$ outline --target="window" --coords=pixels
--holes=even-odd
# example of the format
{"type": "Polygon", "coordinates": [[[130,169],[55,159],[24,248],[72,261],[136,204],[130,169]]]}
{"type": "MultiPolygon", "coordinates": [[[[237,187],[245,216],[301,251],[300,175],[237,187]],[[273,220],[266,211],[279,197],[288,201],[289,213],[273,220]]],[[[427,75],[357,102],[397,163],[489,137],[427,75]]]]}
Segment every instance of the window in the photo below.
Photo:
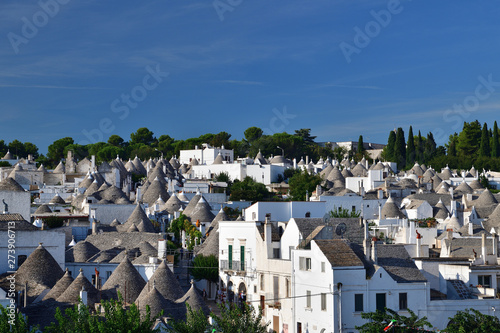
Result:
{"type": "Polygon", "coordinates": [[[307,308],[311,308],[311,292],[312,291],[308,290],[306,292],[306,306],[307,308]]]}
{"type": "Polygon", "coordinates": [[[376,309],[381,311],[385,312],[386,304],[386,294],[384,293],[377,293],[376,296],[376,309]]]}
{"type": "Polygon", "coordinates": [[[241,271],[245,271],[245,246],[240,246],[240,269],[241,271]]]}
{"type": "Polygon", "coordinates": [[[290,279],[288,278],[285,279],[286,287],[286,296],[287,298],[290,297],[290,279]]]}
{"type": "Polygon", "coordinates": [[[279,259],[280,257],[280,248],[273,248],[273,258],[275,259],[279,259]]]}
{"type": "Polygon", "coordinates": [[[305,216],[306,218],[310,218],[311,217],[311,213],[310,212],[306,212],[305,216]]]}
{"type": "Polygon", "coordinates": [[[299,270],[311,270],[311,258],[301,257],[299,257],[299,270]]]}
{"type": "Polygon", "coordinates": [[[478,278],[478,285],[481,285],[486,288],[490,288],[491,286],[491,276],[489,275],[479,275],[478,278]]]}
{"type": "Polygon", "coordinates": [[[326,311],[327,309],[327,300],[326,293],[321,293],[321,309],[322,311],[326,311]]]}
{"type": "Polygon", "coordinates": [[[408,308],[407,303],[407,293],[399,293],[399,310],[406,310],[408,308]]]}
{"type": "Polygon", "coordinates": [[[265,283],[264,278],[264,274],[260,274],[260,290],[264,291],[262,290],[264,290],[264,284],[265,286],[264,281],[265,283]]]}
{"type": "Polygon", "coordinates": [[[321,272],[325,272],[325,262],[321,262],[321,272]]]}
{"type": "Polygon", "coordinates": [[[17,260],[18,266],[19,267],[24,263],[27,258],[27,256],[25,255],[19,255],[18,258],[18,262],[17,260]]]}
{"type": "Polygon", "coordinates": [[[233,261],[232,254],[233,254],[232,249],[232,245],[228,245],[228,269],[232,270],[232,259],[233,261]]]}
{"type": "Polygon", "coordinates": [[[256,212],[252,212],[252,220],[256,220],[256,212]]]}
{"type": "Polygon", "coordinates": [[[110,275],[111,277],[112,272],[113,271],[106,271],[106,279],[109,279],[110,275]]]}
{"type": "Polygon", "coordinates": [[[353,211],[351,212],[355,212],[356,210],[356,206],[352,206],[351,210],[353,211]]]}
{"type": "Polygon", "coordinates": [[[354,301],[355,305],[355,312],[362,312],[364,311],[363,306],[363,294],[356,294],[354,295],[355,297],[354,301]]]}
{"type": "Polygon", "coordinates": [[[277,302],[278,302],[279,298],[279,276],[273,276],[273,291],[274,301],[277,302]]]}

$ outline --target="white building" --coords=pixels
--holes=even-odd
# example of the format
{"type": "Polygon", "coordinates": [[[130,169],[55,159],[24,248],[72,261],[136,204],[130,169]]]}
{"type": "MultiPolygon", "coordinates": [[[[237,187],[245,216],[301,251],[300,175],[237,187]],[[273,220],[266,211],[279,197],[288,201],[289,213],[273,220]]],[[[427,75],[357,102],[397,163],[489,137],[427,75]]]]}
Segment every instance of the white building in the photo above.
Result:
{"type": "Polygon", "coordinates": [[[182,164],[190,164],[193,158],[198,160],[198,163],[201,164],[211,165],[215,160],[219,154],[221,155],[223,160],[227,163],[232,163],[234,159],[234,151],[227,149],[223,146],[219,148],[212,147],[208,144],[204,143],[201,148],[195,145],[195,149],[187,150],[180,150],[179,162],[182,164]]]}

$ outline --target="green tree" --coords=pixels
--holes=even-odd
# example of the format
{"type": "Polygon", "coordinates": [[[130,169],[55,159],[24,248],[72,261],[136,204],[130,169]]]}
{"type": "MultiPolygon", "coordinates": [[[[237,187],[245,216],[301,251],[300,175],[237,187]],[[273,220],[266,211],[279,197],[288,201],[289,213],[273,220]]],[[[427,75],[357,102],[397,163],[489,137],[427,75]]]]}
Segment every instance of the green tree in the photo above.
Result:
{"type": "Polygon", "coordinates": [[[426,139],[425,143],[424,154],[424,162],[427,163],[435,156],[436,152],[436,144],[434,140],[433,135],[431,132],[429,132],[426,139]]]}
{"type": "Polygon", "coordinates": [[[26,157],[25,148],[23,143],[18,140],[12,140],[14,141],[10,142],[8,146],[11,153],[11,154],[20,158],[26,157]]]}
{"type": "Polygon", "coordinates": [[[455,133],[449,136],[449,140],[447,144],[445,144],[447,151],[447,156],[452,157],[456,157],[457,155],[457,151],[458,135],[459,134],[455,133]]]}
{"type": "Polygon", "coordinates": [[[179,217],[171,222],[169,229],[169,232],[173,232],[177,243],[181,238],[181,230],[186,232],[187,239],[186,241],[188,250],[192,250],[196,244],[196,239],[201,240],[202,236],[201,232],[193,225],[185,215],[181,213],[179,217]]]}
{"type": "Polygon", "coordinates": [[[72,151],[73,153],[73,157],[78,160],[80,160],[88,156],[89,156],[89,151],[88,153],[87,147],[79,144],[69,144],[64,148],[63,155],[67,156],[68,151],[72,151]]]}
{"type": "Polygon", "coordinates": [[[457,148],[457,152],[459,157],[465,158],[469,158],[473,156],[477,156],[477,152],[479,149],[481,138],[481,125],[477,120],[470,123],[465,122],[462,131],[458,134],[457,148]]]}
{"type": "Polygon", "coordinates": [[[481,138],[479,152],[479,156],[485,157],[489,157],[491,156],[490,145],[490,137],[487,125],[488,124],[484,123],[481,134],[481,138]]]}
{"type": "Polygon", "coordinates": [[[494,122],[492,137],[491,152],[491,156],[494,157],[500,157],[500,148],[499,135],[499,131],[497,123],[497,121],[494,122]]]}
{"type": "Polygon", "coordinates": [[[337,207],[334,207],[334,209],[328,212],[329,216],[333,218],[356,218],[360,216],[361,212],[360,211],[350,210],[341,206],[337,207]]]}
{"type": "Polygon", "coordinates": [[[225,146],[225,148],[229,148],[229,140],[231,136],[231,134],[229,134],[226,132],[221,132],[213,136],[212,139],[208,141],[213,147],[220,147],[225,146]]]}
{"type": "Polygon", "coordinates": [[[412,126],[410,126],[408,136],[406,154],[406,158],[407,166],[408,168],[412,168],[415,163],[416,155],[414,138],[412,126]]]}
{"type": "Polygon", "coordinates": [[[115,134],[112,134],[108,139],[108,144],[118,147],[122,147],[124,144],[124,139],[119,136],[115,134]]]}
{"type": "Polygon", "coordinates": [[[496,316],[486,315],[482,313],[477,310],[471,308],[464,311],[458,311],[454,316],[449,318],[450,322],[447,327],[443,332],[452,333],[456,333],[495,332],[500,332],[500,320],[496,316]]]}
{"type": "Polygon", "coordinates": [[[303,138],[304,142],[308,144],[313,144],[316,137],[317,136],[311,136],[310,133],[311,129],[309,128],[307,129],[303,129],[295,130],[295,135],[303,138]]]}
{"type": "Polygon", "coordinates": [[[64,152],[65,148],[69,145],[74,144],[74,140],[70,137],[67,137],[56,140],[52,144],[48,146],[48,152],[47,157],[53,165],[57,165],[61,159],[65,158],[64,152]]]}
{"type": "Polygon", "coordinates": [[[173,320],[169,321],[169,328],[167,328],[167,332],[174,333],[205,333],[210,327],[207,317],[201,308],[195,311],[186,303],[187,313],[186,320],[173,320]]]}
{"type": "Polygon", "coordinates": [[[218,258],[213,255],[206,256],[199,254],[193,259],[192,263],[192,267],[190,267],[190,273],[197,282],[204,279],[216,283],[219,281],[218,264],[218,258]]]}
{"type": "Polygon", "coordinates": [[[260,138],[263,134],[263,130],[257,127],[248,127],[244,132],[244,136],[246,140],[250,143],[260,138]]]}
{"type": "Polygon", "coordinates": [[[416,143],[415,152],[416,156],[415,158],[421,165],[424,161],[425,141],[425,140],[421,134],[420,129],[416,140],[416,143]]]}
{"type": "Polygon", "coordinates": [[[135,144],[140,143],[146,145],[150,145],[154,143],[155,143],[156,139],[154,137],[154,133],[145,127],[143,127],[138,129],[135,133],[131,133],[130,135],[131,141],[130,139],[130,144],[135,144]]]}
{"type": "Polygon", "coordinates": [[[300,172],[295,174],[289,179],[290,195],[292,200],[297,201],[305,201],[306,197],[306,191],[310,196],[316,190],[316,186],[321,183],[321,178],[319,174],[313,175],[308,173],[307,171],[301,170],[300,172]]]}
{"type": "Polygon", "coordinates": [[[34,333],[38,331],[38,326],[29,328],[31,327],[28,323],[28,318],[21,313],[16,311],[11,315],[9,309],[4,307],[0,304],[0,332],[21,333],[34,333]]]}
{"type": "Polygon", "coordinates": [[[212,317],[215,323],[215,326],[218,332],[231,333],[266,333],[269,322],[265,324],[262,323],[262,309],[259,308],[259,312],[257,313],[254,307],[247,304],[243,303],[242,307],[232,304],[228,307],[222,304],[218,304],[221,315],[219,316],[212,314],[212,317]]]}
{"type": "Polygon", "coordinates": [[[77,332],[100,333],[145,333],[160,332],[152,329],[155,322],[162,314],[152,317],[148,305],[146,313],[141,314],[135,303],[126,308],[121,296],[119,300],[104,301],[102,304],[104,309],[104,315],[96,314],[91,314],[88,307],[82,304],[69,308],[63,314],[58,307],[55,317],[56,321],[47,327],[43,332],[50,333],[73,333],[77,332]]]}
{"type": "Polygon", "coordinates": [[[257,182],[251,177],[247,176],[241,181],[235,180],[230,189],[230,200],[234,201],[238,201],[242,200],[254,202],[261,201],[269,200],[271,197],[271,195],[264,184],[257,182]]]}
{"type": "Polygon", "coordinates": [[[387,144],[384,148],[382,153],[382,157],[385,161],[396,162],[394,154],[395,145],[396,141],[396,135],[395,131],[390,131],[387,144]]]}
{"type": "Polygon", "coordinates": [[[35,160],[39,155],[38,151],[38,147],[34,144],[30,142],[25,142],[24,145],[24,151],[26,155],[31,154],[35,160]]]}
{"type": "Polygon", "coordinates": [[[0,158],[3,158],[6,153],[7,153],[8,147],[5,143],[5,141],[4,140],[0,140],[0,158]]]}
{"type": "Polygon", "coordinates": [[[377,310],[376,312],[362,313],[361,317],[370,321],[361,326],[356,327],[357,330],[362,333],[375,333],[384,332],[384,328],[390,324],[394,319],[394,332],[414,332],[418,330],[420,332],[432,332],[430,331],[426,331],[425,328],[432,328],[432,325],[428,322],[426,317],[420,318],[412,311],[408,308],[407,312],[411,315],[408,317],[400,315],[395,311],[387,308],[383,311],[377,310]]]}
{"type": "Polygon", "coordinates": [[[406,149],[405,138],[403,128],[399,127],[396,134],[396,139],[394,147],[394,155],[395,161],[398,165],[398,169],[401,170],[406,166],[406,149]]]}

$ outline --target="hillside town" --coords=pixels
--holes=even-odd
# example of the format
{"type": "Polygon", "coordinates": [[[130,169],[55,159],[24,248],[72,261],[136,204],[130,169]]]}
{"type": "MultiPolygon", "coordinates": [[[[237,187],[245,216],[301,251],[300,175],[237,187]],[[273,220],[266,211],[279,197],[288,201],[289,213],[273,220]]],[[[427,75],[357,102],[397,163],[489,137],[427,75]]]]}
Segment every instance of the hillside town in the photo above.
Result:
{"type": "Polygon", "coordinates": [[[95,156],[76,160],[71,149],[53,170],[38,165],[30,155],[20,159],[8,151],[0,160],[9,164],[0,169],[0,305],[25,315],[30,325],[42,332],[55,319],[56,311],[84,304],[94,313],[104,312],[103,302],[121,299],[126,307],[134,304],[142,314],[158,315],[153,328],[168,333],[171,321],[186,320],[190,309],[203,312],[208,318],[222,307],[247,305],[259,312],[268,332],[298,333],[355,332],[368,321],[362,314],[390,309],[402,316],[416,315],[426,319],[435,330],[445,329],[456,312],[471,308],[485,315],[496,316],[496,308],[500,309],[500,267],[498,235],[500,231],[500,196],[495,189],[500,187],[500,173],[488,170],[435,169],[417,162],[407,171],[398,170],[398,161],[381,162],[382,145],[364,143],[367,154],[357,162],[347,156],[349,151],[359,150],[355,142],[334,144],[345,146],[345,157],[323,156],[319,160],[287,158],[286,154],[265,156],[259,151],[255,157],[235,158],[233,150],[208,144],[181,151],[179,156],[122,160],[120,156],[97,164],[95,156]],[[221,181],[220,174],[235,182],[249,179],[262,185],[281,199],[273,201],[228,200],[229,181],[221,181]],[[312,191],[305,191],[303,200],[291,200],[286,174],[290,172],[318,176],[321,181],[312,191]],[[217,264],[209,267],[201,258],[215,258],[217,264]]]}

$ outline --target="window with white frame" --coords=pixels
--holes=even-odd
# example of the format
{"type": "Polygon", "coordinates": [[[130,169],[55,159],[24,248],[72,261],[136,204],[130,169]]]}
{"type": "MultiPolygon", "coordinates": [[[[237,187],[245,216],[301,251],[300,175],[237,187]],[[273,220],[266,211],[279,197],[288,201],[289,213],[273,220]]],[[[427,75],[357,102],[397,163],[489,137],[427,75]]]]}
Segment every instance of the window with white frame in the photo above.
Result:
{"type": "Polygon", "coordinates": [[[327,309],[327,300],[326,293],[321,293],[321,309],[322,311],[326,311],[327,309]]]}
{"type": "Polygon", "coordinates": [[[311,292],[312,291],[308,290],[306,292],[306,306],[307,308],[311,308],[311,292]]]}
{"type": "Polygon", "coordinates": [[[325,265],[326,267],[325,263],[326,262],[321,262],[321,272],[325,272],[325,265]]]}
{"type": "Polygon", "coordinates": [[[264,281],[265,283],[264,278],[264,274],[260,274],[260,290],[263,291],[264,291],[264,285],[265,287],[264,281]]]}
{"type": "Polygon", "coordinates": [[[312,265],[311,262],[311,258],[303,257],[299,257],[299,270],[311,270],[312,265]]]}

